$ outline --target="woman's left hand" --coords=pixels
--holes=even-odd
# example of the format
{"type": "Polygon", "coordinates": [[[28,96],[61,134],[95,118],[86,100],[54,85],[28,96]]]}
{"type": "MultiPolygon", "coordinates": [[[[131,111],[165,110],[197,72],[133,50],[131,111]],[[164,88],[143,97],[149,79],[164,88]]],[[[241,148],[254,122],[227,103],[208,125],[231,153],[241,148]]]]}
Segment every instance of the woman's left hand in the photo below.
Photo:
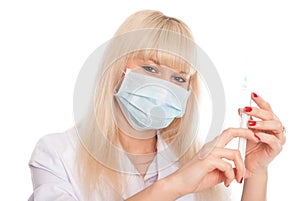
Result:
{"type": "Polygon", "coordinates": [[[281,152],[282,148],[285,143],[286,139],[285,134],[285,129],[278,117],[274,114],[269,103],[253,92],[251,95],[252,100],[256,103],[258,107],[251,107],[247,106],[239,111],[250,115],[251,117],[248,123],[248,128],[252,130],[257,138],[260,140],[260,143],[254,143],[249,140],[247,144],[246,159],[246,167],[250,172],[254,173],[262,169],[266,169],[271,161],[281,152]],[[251,116],[258,118],[260,121],[253,120],[251,116]]]}

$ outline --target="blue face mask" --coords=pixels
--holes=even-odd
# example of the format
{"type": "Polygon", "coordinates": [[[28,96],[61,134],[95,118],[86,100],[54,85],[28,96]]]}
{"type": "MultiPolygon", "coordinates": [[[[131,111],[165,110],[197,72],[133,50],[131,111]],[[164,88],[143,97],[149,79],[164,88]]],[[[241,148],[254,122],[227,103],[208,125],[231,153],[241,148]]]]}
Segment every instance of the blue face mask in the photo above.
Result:
{"type": "Polygon", "coordinates": [[[127,70],[124,78],[119,90],[115,95],[122,111],[131,126],[137,130],[148,130],[165,128],[176,118],[184,115],[187,102],[190,92],[183,88],[175,84],[168,81],[138,73],[127,70]]]}

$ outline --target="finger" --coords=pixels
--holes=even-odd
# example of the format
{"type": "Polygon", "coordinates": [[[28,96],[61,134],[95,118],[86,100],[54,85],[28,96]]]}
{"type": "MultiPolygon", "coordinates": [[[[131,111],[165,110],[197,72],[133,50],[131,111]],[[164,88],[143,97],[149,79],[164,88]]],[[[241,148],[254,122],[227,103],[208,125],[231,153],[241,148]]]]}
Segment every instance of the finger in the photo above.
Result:
{"type": "Polygon", "coordinates": [[[259,141],[254,135],[253,131],[249,130],[251,129],[243,128],[229,128],[225,130],[224,130],[220,136],[218,136],[217,140],[216,138],[217,142],[215,144],[216,147],[224,147],[233,139],[237,137],[242,137],[254,142],[256,142],[258,143],[259,141]]]}
{"type": "Polygon", "coordinates": [[[261,107],[260,108],[265,110],[272,111],[272,109],[269,103],[263,99],[263,98],[259,96],[255,93],[253,92],[251,95],[252,100],[259,106],[257,107],[261,107]]]}
{"type": "Polygon", "coordinates": [[[271,120],[276,119],[276,118],[275,114],[271,111],[262,109],[255,107],[245,106],[247,107],[242,108],[241,107],[239,111],[247,114],[251,116],[253,116],[263,120],[271,120]]]}
{"type": "MultiPolygon", "coordinates": [[[[245,168],[244,179],[250,178],[253,174],[254,173],[250,172],[247,168],[245,168]]],[[[237,175],[236,171],[237,171],[235,167],[234,169],[235,175],[237,175]]],[[[240,181],[240,183],[241,183],[241,182],[240,181]]]]}
{"type": "Polygon", "coordinates": [[[286,141],[286,137],[285,134],[282,133],[282,134],[273,135],[269,133],[264,132],[260,130],[254,130],[255,135],[260,139],[261,142],[263,140],[258,136],[262,134],[263,135],[268,135],[272,136],[278,140],[279,140],[280,144],[283,145],[284,145],[286,141]]]}
{"type": "Polygon", "coordinates": [[[235,166],[235,178],[237,182],[239,182],[243,179],[246,172],[245,166],[240,151],[235,149],[219,148],[215,148],[212,154],[219,158],[224,158],[230,161],[233,161],[235,166]]]}
{"type": "Polygon", "coordinates": [[[283,147],[284,142],[281,142],[281,140],[279,140],[276,136],[261,132],[256,132],[256,134],[261,140],[261,142],[266,144],[269,145],[272,150],[273,151],[268,154],[274,155],[274,156],[281,152],[281,151],[283,147]]]}
{"type": "Polygon", "coordinates": [[[235,176],[233,168],[231,164],[219,158],[214,157],[213,156],[211,161],[210,159],[210,163],[214,169],[218,169],[220,171],[224,173],[224,178],[223,178],[225,186],[227,186],[228,187],[233,180],[234,180],[235,176]]]}
{"type": "Polygon", "coordinates": [[[273,120],[263,121],[259,121],[249,120],[248,123],[248,128],[253,129],[259,130],[270,131],[275,134],[282,134],[282,132],[284,129],[283,125],[282,124],[279,120],[273,120]]]}

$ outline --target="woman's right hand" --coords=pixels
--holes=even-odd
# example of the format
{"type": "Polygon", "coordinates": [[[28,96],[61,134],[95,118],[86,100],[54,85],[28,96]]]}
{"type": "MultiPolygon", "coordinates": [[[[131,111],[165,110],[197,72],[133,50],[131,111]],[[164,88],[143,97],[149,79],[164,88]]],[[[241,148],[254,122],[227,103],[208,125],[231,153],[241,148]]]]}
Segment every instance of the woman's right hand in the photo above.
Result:
{"type": "Polygon", "coordinates": [[[179,169],[168,177],[166,178],[172,185],[173,192],[179,197],[191,193],[198,192],[222,182],[228,187],[234,179],[238,182],[241,183],[244,177],[250,176],[246,169],[239,150],[229,149],[224,147],[234,138],[239,137],[243,137],[251,141],[258,143],[259,141],[251,130],[242,128],[230,128],[225,130],[217,137],[212,141],[204,145],[198,154],[185,164],[179,169]],[[236,165],[233,167],[229,161],[232,161],[236,165]],[[222,160],[224,159],[228,160],[228,161],[222,160]]]}

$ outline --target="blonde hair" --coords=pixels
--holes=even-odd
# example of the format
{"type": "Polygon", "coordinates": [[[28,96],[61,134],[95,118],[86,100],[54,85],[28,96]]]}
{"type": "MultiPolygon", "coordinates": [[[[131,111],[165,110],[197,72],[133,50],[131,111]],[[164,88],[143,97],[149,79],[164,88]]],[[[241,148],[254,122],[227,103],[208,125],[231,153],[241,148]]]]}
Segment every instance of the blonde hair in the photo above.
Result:
{"type": "MultiPolygon", "coordinates": [[[[114,38],[108,43],[99,70],[99,78],[95,92],[94,102],[90,109],[89,115],[81,122],[78,130],[81,142],[77,153],[79,174],[84,192],[87,197],[94,193],[98,194],[106,200],[118,199],[126,189],[126,185],[124,176],[128,170],[124,169],[122,164],[126,163],[124,155],[120,154],[122,147],[119,139],[118,128],[114,114],[115,103],[114,94],[120,80],[122,78],[124,67],[129,59],[134,58],[141,58],[145,60],[152,59],[170,67],[182,69],[186,71],[192,69],[190,59],[184,59],[190,55],[193,55],[193,38],[191,32],[186,24],[180,20],[166,16],[162,12],[148,10],[144,10],[136,13],[127,18],[117,31],[114,38]],[[110,185],[114,190],[115,199],[102,188],[106,185],[110,185]],[[135,34],[130,34],[137,31],[139,35],[144,34],[146,35],[137,39],[135,34]]],[[[199,79],[198,74],[191,70],[190,83],[189,88],[192,92],[187,105],[185,115],[181,118],[176,118],[167,128],[160,130],[160,135],[164,139],[179,158],[181,165],[189,160],[196,154],[200,147],[197,136],[198,130],[197,106],[199,99],[199,79]]],[[[221,192],[214,187],[204,193],[198,195],[199,199],[204,196],[221,200],[221,192]]]]}

